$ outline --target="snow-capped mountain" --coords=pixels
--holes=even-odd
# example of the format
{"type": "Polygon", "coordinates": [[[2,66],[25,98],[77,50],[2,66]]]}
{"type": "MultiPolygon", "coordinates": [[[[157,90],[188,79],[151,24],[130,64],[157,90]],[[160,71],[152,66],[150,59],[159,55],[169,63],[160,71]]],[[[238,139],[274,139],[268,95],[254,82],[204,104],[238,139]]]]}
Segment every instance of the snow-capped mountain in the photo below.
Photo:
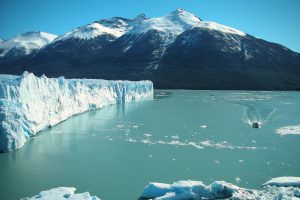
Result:
{"type": "Polygon", "coordinates": [[[120,32],[120,33],[124,34],[143,21],[148,19],[145,14],[141,14],[132,19],[129,19],[121,17],[115,17],[108,19],[103,19],[96,22],[106,27],[120,32]]]}
{"type": "Polygon", "coordinates": [[[49,76],[84,77],[90,78],[123,79],[135,80],[148,79],[152,80],[157,88],[211,89],[229,89],[300,90],[300,54],[292,51],[281,45],[265,41],[238,30],[215,22],[205,21],[197,16],[182,9],[178,9],[164,16],[155,18],[146,18],[144,14],[131,19],[117,17],[99,20],[87,25],[82,26],[64,34],[29,56],[24,62],[2,62],[0,57],[0,73],[13,73],[18,74],[25,70],[40,74],[45,74],[49,76]]]}
{"type": "Polygon", "coordinates": [[[116,17],[109,19],[105,19],[98,21],[92,23],[84,26],[82,26],[64,34],[64,35],[58,37],[56,41],[62,40],[73,39],[78,39],[87,40],[94,39],[97,37],[104,35],[109,35],[113,37],[113,38],[117,38],[121,36],[129,30],[133,28],[137,23],[146,19],[145,15],[139,15],[135,18],[131,19],[122,18],[120,17],[116,17]]]}
{"type": "Polygon", "coordinates": [[[27,32],[23,34],[19,35],[16,36],[9,40],[3,41],[1,42],[0,47],[0,57],[3,57],[11,53],[15,53],[18,55],[27,55],[31,53],[32,51],[37,50],[49,43],[53,41],[57,36],[49,33],[35,31],[33,32],[27,32]]]}
{"type": "Polygon", "coordinates": [[[133,34],[138,34],[145,33],[151,30],[156,30],[166,37],[166,40],[173,39],[180,34],[187,30],[197,27],[206,28],[227,33],[237,34],[245,36],[245,33],[229,27],[212,22],[205,22],[195,15],[181,9],[178,9],[165,16],[157,18],[153,18],[142,21],[140,25],[135,27],[128,33],[133,34]]]}
{"type": "Polygon", "coordinates": [[[58,38],[58,40],[64,40],[72,38],[84,39],[87,40],[92,39],[101,35],[108,34],[106,35],[111,35],[117,38],[118,37],[119,37],[123,34],[117,30],[112,29],[104,26],[98,23],[93,23],[73,30],[70,32],[69,32],[58,38]]]}

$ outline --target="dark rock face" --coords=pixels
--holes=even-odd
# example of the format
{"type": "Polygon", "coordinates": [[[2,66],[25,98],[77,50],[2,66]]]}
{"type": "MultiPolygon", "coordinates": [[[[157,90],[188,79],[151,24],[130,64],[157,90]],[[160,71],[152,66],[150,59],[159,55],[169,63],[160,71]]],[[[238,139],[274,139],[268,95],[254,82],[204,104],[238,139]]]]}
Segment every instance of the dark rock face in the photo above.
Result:
{"type": "MultiPolygon", "coordinates": [[[[58,41],[50,44],[38,51],[24,57],[18,57],[17,53],[6,60],[0,59],[0,73],[20,74],[25,70],[41,75],[44,74],[50,77],[64,76],[68,78],[93,78],[139,80],[148,79],[153,81],[155,88],[200,89],[277,90],[300,90],[300,54],[292,51],[278,44],[268,42],[249,35],[241,35],[204,28],[197,27],[186,31],[175,37],[172,42],[167,43],[165,36],[155,29],[142,34],[127,33],[118,38],[109,34],[104,34],[90,40],[71,39],[58,41]]],[[[112,21],[101,21],[112,26],[122,26],[114,23],[116,20],[122,24],[125,18],[117,18],[112,21]]]]}
{"type": "Polygon", "coordinates": [[[280,45],[261,40],[248,35],[244,37],[239,35],[227,34],[222,33],[205,29],[194,28],[193,30],[189,30],[178,36],[175,42],[167,48],[166,53],[158,70],[158,80],[161,80],[164,76],[164,81],[156,81],[156,86],[163,88],[168,88],[173,81],[173,88],[208,89],[236,89],[259,90],[300,90],[300,54],[295,53],[280,45]]]}

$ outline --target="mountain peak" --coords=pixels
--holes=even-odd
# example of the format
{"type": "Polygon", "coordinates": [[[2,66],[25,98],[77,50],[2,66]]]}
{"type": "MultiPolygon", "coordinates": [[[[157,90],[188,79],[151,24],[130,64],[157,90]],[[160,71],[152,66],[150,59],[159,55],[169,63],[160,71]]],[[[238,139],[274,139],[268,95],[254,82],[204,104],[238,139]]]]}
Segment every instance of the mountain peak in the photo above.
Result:
{"type": "Polygon", "coordinates": [[[5,56],[9,51],[16,48],[17,49],[21,49],[23,50],[25,55],[31,53],[33,50],[38,49],[53,41],[57,36],[49,33],[38,31],[30,31],[16,36],[8,40],[2,41],[0,45],[0,49],[4,50],[3,51],[0,56],[1,57],[5,56]]]}
{"type": "Polygon", "coordinates": [[[194,18],[194,20],[198,21],[196,20],[202,21],[199,17],[189,12],[179,8],[180,9],[177,9],[173,11],[170,14],[169,12],[169,16],[187,18],[194,18]]]}
{"type": "Polygon", "coordinates": [[[136,34],[148,32],[150,30],[156,30],[163,34],[171,41],[172,39],[186,30],[199,26],[201,22],[201,20],[196,16],[195,15],[183,10],[184,9],[178,9],[164,16],[156,18],[152,18],[141,21],[141,22],[138,26],[134,27],[130,33],[136,34]]]}
{"type": "Polygon", "coordinates": [[[176,14],[181,14],[185,12],[188,12],[180,8],[178,9],[177,9],[171,12],[171,13],[176,14]]]}
{"type": "Polygon", "coordinates": [[[22,34],[20,34],[24,37],[30,36],[33,35],[39,35],[43,32],[39,31],[30,31],[26,32],[22,34]]]}
{"type": "Polygon", "coordinates": [[[138,15],[133,19],[143,19],[143,20],[147,19],[146,15],[143,13],[142,13],[138,15]]]}
{"type": "Polygon", "coordinates": [[[49,42],[53,40],[58,36],[56,35],[40,31],[29,31],[27,32],[26,32],[20,35],[18,35],[15,37],[13,38],[39,38],[47,40],[49,40],[49,42]]]}
{"type": "Polygon", "coordinates": [[[89,39],[93,39],[104,34],[108,34],[113,36],[117,38],[121,36],[137,24],[142,21],[147,19],[145,14],[141,14],[133,18],[115,17],[104,19],[99,20],[87,25],[76,28],[71,31],[66,33],[59,38],[58,40],[64,39],[62,40],[73,38],[89,40],[89,39]]]}

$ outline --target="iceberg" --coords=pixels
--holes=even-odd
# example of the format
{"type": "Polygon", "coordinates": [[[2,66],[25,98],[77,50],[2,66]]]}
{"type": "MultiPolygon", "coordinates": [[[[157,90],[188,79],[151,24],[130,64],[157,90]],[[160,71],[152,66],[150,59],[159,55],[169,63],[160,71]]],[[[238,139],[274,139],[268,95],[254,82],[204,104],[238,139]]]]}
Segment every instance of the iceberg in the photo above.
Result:
{"type": "Polygon", "coordinates": [[[267,185],[281,187],[300,187],[300,177],[293,177],[285,176],[287,177],[282,177],[272,178],[272,179],[268,181],[264,184],[262,185],[267,185]]]}
{"type": "Polygon", "coordinates": [[[291,200],[300,199],[300,194],[299,181],[300,177],[278,177],[271,180],[267,182],[261,190],[248,189],[239,187],[230,183],[223,181],[216,181],[208,185],[203,184],[203,182],[199,181],[184,181],[174,182],[173,184],[157,183],[153,182],[148,184],[144,189],[139,199],[166,200],[183,200],[187,199],[191,200],[202,199],[227,199],[242,200],[246,199],[250,200],[265,199],[284,199],[291,200]],[[272,183],[277,182],[277,185],[272,183]],[[286,187],[280,187],[282,186],[288,186],[286,187]]]}
{"type": "Polygon", "coordinates": [[[91,196],[89,192],[75,194],[76,188],[70,187],[57,187],[59,188],[55,188],[45,191],[43,191],[36,195],[30,198],[23,198],[20,200],[33,200],[37,199],[42,200],[67,200],[65,199],[72,200],[100,200],[99,198],[95,196],[91,196]]]}
{"type": "Polygon", "coordinates": [[[90,79],[65,79],[64,77],[54,78],[48,78],[45,76],[38,77],[31,73],[24,72],[22,76],[6,75],[0,75],[0,152],[7,152],[21,148],[29,138],[33,136],[38,132],[49,127],[51,127],[65,120],[74,115],[82,113],[90,110],[99,109],[105,106],[114,104],[151,99],[153,98],[153,83],[150,81],[139,81],[135,82],[129,81],[113,81],[90,79]]]}
{"type": "Polygon", "coordinates": [[[276,133],[280,135],[299,135],[300,133],[300,125],[295,125],[291,126],[287,126],[276,129],[276,133]]]}

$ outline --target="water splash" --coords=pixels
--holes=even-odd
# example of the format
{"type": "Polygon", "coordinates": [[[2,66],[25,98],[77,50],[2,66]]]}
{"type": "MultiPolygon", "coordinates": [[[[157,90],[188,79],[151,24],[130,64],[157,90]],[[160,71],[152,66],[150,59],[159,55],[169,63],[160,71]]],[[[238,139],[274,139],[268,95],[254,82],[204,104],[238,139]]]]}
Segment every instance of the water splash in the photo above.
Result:
{"type": "Polygon", "coordinates": [[[259,124],[259,127],[261,127],[267,123],[272,115],[276,112],[276,109],[274,108],[263,108],[259,106],[251,104],[239,104],[246,107],[246,110],[244,115],[242,119],[243,122],[252,126],[254,122],[259,124]]]}

